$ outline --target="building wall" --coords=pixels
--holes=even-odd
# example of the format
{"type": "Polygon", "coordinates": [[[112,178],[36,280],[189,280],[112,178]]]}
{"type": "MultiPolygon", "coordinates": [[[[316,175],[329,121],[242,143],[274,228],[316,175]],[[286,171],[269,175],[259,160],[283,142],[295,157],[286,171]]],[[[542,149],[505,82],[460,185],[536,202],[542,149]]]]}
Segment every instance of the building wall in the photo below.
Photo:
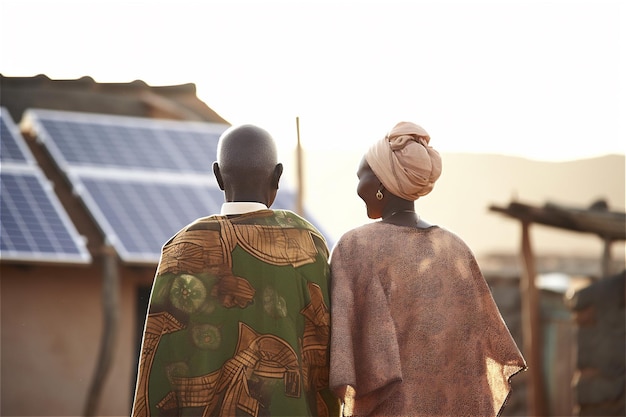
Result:
{"type": "MultiPolygon", "coordinates": [[[[8,416],[44,416],[59,415],[75,416],[83,414],[99,354],[103,325],[102,302],[102,274],[99,261],[90,266],[46,266],[0,265],[1,323],[1,397],[0,414],[8,416]]],[[[113,358],[97,411],[98,415],[129,415],[136,368],[136,285],[149,283],[150,277],[144,269],[120,268],[119,311],[119,325],[113,358]]]]}

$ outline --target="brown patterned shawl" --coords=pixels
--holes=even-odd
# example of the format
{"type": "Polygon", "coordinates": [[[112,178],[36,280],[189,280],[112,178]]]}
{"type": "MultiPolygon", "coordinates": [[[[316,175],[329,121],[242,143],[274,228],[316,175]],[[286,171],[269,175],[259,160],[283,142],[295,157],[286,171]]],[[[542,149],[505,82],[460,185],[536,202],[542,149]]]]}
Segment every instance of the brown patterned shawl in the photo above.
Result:
{"type": "Polygon", "coordinates": [[[443,228],[416,229],[377,222],[356,228],[342,236],[333,251],[331,258],[331,364],[330,387],[344,402],[344,415],[367,416],[497,416],[510,392],[509,378],[527,367],[502,318],[472,252],[460,238],[443,228]]]}

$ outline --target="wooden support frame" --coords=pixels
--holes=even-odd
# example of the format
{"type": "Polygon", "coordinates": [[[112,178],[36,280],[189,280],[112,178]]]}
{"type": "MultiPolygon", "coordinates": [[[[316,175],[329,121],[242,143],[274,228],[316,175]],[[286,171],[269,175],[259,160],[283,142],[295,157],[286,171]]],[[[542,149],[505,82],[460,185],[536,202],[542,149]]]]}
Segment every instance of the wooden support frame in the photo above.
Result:
{"type": "Polygon", "coordinates": [[[522,306],[522,323],[523,353],[527,362],[530,376],[530,385],[528,391],[528,414],[534,416],[548,416],[543,375],[542,342],[542,334],[540,302],[539,292],[536,285],[536,270],[530,236],[530,222],[522,221],[521,255],[523,266],[523,271],[520,283],[522,306]]]}

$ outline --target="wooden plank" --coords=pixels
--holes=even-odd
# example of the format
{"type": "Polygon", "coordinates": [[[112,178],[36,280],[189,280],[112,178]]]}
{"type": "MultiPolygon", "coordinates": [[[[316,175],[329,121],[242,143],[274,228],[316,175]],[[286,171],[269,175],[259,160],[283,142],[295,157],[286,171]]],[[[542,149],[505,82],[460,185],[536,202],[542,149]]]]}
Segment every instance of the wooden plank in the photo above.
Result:
{"type": "Polygon", "coordinates": [[[626,240],[626,213],[594,209],[580,209],[570,208],[549,203],[542,207],[536,207],[516,202],[512,202],[506,207],[490,206],[490,210],[498,212],[517,219],[571,231],[596,234],[602,238],[613,241],[626,240]]]}

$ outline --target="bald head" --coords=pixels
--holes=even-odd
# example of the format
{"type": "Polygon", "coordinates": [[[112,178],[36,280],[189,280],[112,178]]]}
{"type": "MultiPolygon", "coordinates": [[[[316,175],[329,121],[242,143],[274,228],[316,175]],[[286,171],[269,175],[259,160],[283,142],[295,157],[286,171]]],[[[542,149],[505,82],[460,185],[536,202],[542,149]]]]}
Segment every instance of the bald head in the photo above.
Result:
{"type": "Polygon", "coordinates": [[[247,124],[229,128],[220,137],[217,150],[217,161],[213,166],[214,172],[220,188],[225,192],[226,201],[254,201],[264,203],[269,207],[273,202],[278,188],[278,184],[282,171],[282,164],[277,162],[277,152],[275,143],[271,135],[265,130],[257,126],[247,124]]]}
{"type": "Polygon", "coordinates": [[[230,128],[223,133],[219,139],[217,151],[217,161],[223,171],[231,168],[235,170],[246,169],[253,167],[257,169],[273,169],[277,162],[277,156],[276,147],[273,139],[267,131],[259,127],[247,124],[230,128]]]}

